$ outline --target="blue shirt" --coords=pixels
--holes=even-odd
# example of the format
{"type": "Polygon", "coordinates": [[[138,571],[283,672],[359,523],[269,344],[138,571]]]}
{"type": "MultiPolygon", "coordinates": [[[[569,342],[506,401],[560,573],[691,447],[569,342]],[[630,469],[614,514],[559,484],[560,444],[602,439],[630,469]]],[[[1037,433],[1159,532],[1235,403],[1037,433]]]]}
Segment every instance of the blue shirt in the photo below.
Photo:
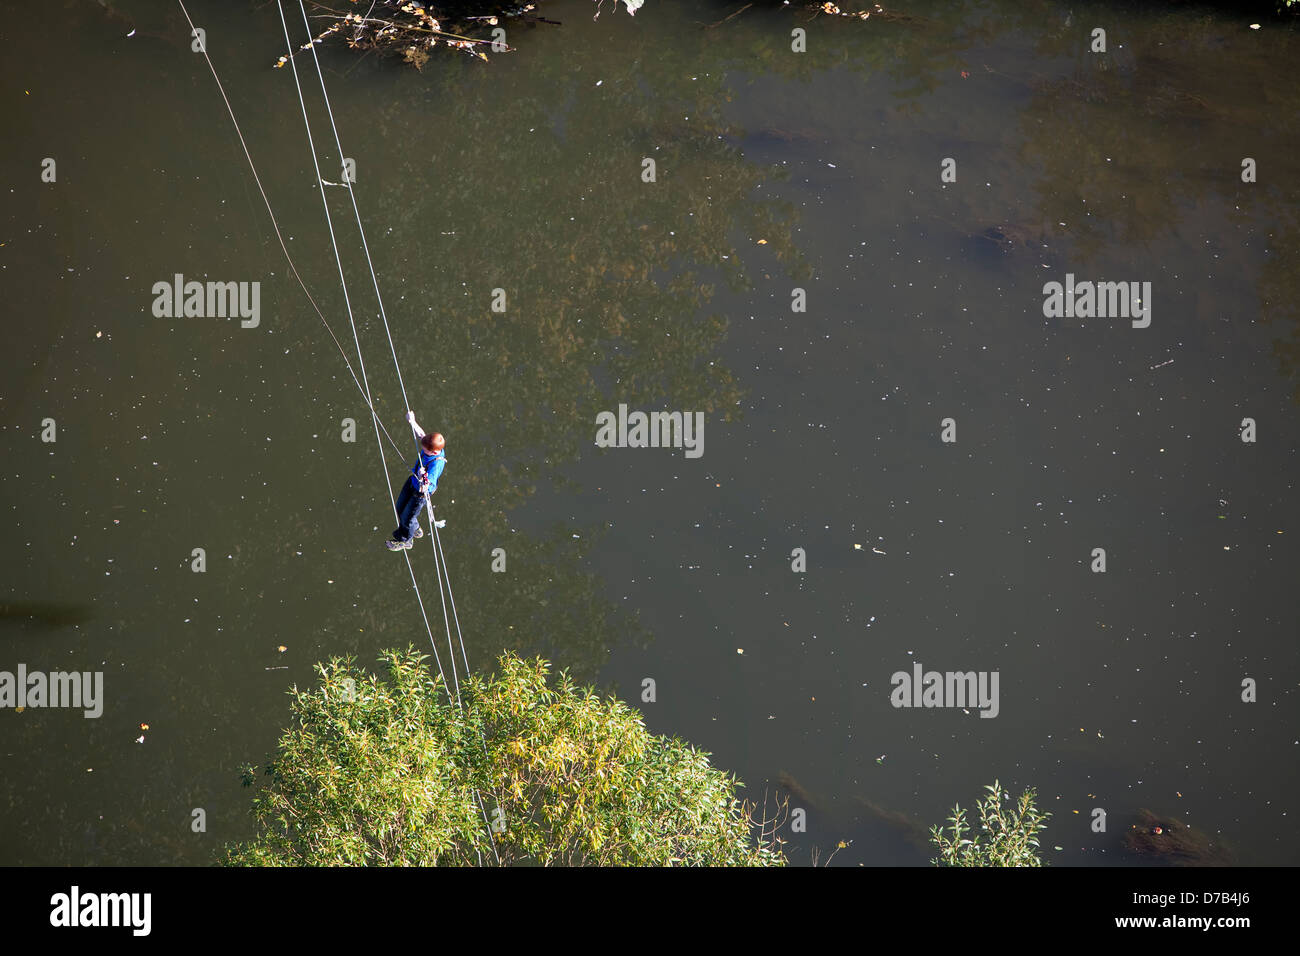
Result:
{"type": "Polygon", "coordinates": [[[440,451],[432,454],[425,453],[422,448],[418,450],[419,458],[416,464],[411,469],[412,474],[411,481],[413,489],[418,493],[420,489],[419,473],[422,468],[428,473],[430,485],[429,489],[430,493],[436,491],[438,480],[445,467],[446,461],[444,453],[440,451]]]}

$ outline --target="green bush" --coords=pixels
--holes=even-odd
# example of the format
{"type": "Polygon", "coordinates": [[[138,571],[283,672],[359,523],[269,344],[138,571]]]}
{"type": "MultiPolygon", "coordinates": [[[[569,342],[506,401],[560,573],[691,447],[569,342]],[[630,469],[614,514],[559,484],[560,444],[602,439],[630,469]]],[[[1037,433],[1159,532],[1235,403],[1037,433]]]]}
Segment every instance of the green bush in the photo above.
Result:
{"type": "Polygon", "coordinates": [[[1010,795],[996,781],[985,788],[989,793],[977,805],[980,820],[979,831],[967,823],[966,815],[959,805],[955,806],[947,828],[931,827],[931,842],[939,849],[939,857],[931,861],[934,865],[963,867],[982,866],[1008,867],[1017,866],[1037,867],[1043,865],[1038,855],[1039,845],[1038,834],[1045,829],[1050,813],[1040,812],[1035,805],[1036,793],[1032,788],[1024,791],[1014,805],[1006,805],[1010,795]]]}
{"type": "MultiPolygon", "coordinates": [[[[291,691],[293,720],[266,772],[270,782],[253,803],[259,834],[250,842],[226,850],[229,865],[455,865],[527,863],[546,865],[782,865],[785,861],[769,824],[755,823],[750,806],[737,799],[738,780],[710,765],[708,756],[680,740],[649,734],[636,710],[575,686],[564,672],[551,684],[547,662],[503,656],[496,676],[461,678],[460,706],[452,703],[420,653],[386,653],[387,677],[382,680],[343,658],[318,666],[322,679],[318,688],[291,691]]],[[[257,780],[248,767],[244,783],[257,780]]]]}

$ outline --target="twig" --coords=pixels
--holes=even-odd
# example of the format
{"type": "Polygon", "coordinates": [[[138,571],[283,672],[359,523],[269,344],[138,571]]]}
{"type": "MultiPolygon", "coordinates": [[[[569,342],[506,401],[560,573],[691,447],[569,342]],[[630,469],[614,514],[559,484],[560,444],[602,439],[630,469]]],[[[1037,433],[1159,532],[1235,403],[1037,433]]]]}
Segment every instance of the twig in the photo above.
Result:
{"type": "Polygon", "coordinates": [[[341,78],[346,79],[370,54],[374,52],[374,48],[366,50],[364,54],[353,63],[354,64],[341,74],[341,78]]]}
{"type": "Polygon", "coordinates": [[[728,21],[746,10],[754,4],[750,2],[726,17],[716,22],[705,27],[705,29],[711,29],[728,21]]]}

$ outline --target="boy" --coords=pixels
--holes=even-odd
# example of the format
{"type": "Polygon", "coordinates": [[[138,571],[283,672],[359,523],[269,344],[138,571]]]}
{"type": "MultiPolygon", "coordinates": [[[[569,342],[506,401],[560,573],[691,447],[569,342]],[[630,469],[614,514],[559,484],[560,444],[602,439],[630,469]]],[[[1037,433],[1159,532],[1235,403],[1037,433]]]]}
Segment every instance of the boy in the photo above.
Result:
{"type": "Polygon", "coordinates": [[[405,481],[396,502],[398,517],[398,526],[391,539],[384,543],[389,551],[407,550],[413,546],[413,538],[423,536],[423,530],[419,525],[419,513],[426,496],[435,492],[438,480],[445,467],[446,460],[444,454],[445,440],[440,433],[426,434],[417,423],[413,411],[408,410],[407,419],[419,441],[419,452],[417,461],[411,470],[411,476],[405,481]]]}

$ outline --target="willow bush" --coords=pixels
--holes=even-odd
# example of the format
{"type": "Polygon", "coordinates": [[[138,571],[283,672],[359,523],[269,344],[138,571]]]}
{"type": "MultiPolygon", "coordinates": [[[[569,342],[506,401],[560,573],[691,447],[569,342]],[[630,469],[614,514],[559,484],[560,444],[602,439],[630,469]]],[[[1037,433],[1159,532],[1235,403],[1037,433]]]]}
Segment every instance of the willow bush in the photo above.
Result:
{"type": "MultiPolygon", "coordinates": [[[[418,652],[410,650],[385,653],[386,677],[368,674],[347,657],[319,665],[319,686],[290,690],[292,720],[265,772],[266,784],[254,802],[257,836],[225,851],[228,865],[451,865],[504,864],[577,865],[783,865],[776,819],[757,819],[755,807],[738,799],[739,780],[711,766],[707,755],[679,739],[648,734],[637,710],[575,685],[563,671],[553,680],[545,660],[502,656],[495,676],[461,678],[458,707],[418,652]]],[[[246,786],[257,781],[252,767],[244,769],[246,786]]]]}
{"type": "Polygon", "coordinates": [[[976,805],[980,821],[978,830],[967,822],[966,812],[959,805],[955,806],[947,828],[931,827],[931,842],[939,849],[939,856],[931,861],[934,865],[964,867],[986,866],[993,867],[1037,867],[1043,865],[1039,855],[1039,834],[1052,814],[1039,811],[1036,806],[1036,790],[1026,789],[1014,804],[1007,803],[1011,796],[996,781],[985,788],[988,794],[976,805]]]}

